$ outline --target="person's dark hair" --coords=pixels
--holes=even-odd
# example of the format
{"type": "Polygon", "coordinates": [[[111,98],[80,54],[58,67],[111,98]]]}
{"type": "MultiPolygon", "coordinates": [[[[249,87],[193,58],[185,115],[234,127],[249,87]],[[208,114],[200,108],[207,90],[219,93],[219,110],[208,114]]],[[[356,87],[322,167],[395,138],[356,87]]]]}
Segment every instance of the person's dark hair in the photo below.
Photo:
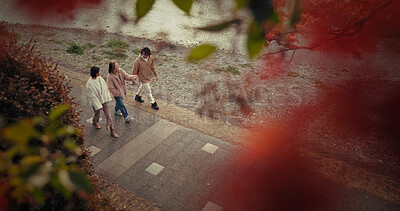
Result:
{"type": "Polygon", "coordinates": [[[93,66],[90,71],[91,77],[93,77],[93,78],[97,77],[97,73],[99,72],[100,68],[96,66],[93,66]]]}
{"type": "Polygon", "coordinates": [[[141,49],[140,53],[142,54],[143,53],[148,56],[152,55],[151,54],[151,50],[147,47],[145,47],[141,49]]]}
{"type": "Polygon", "coordinates": [[[115,62],[110,62],[109,65],[109,73],[112,73],[115,68],[115,62]]]}

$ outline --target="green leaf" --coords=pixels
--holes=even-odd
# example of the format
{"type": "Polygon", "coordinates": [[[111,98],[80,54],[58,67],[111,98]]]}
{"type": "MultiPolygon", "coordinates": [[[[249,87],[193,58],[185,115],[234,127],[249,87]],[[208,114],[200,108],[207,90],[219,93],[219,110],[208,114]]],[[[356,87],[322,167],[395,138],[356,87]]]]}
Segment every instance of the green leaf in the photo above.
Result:
{"type": "Polygon", "coordinates": [[[280,22],[280,18],[278,13],[274,12],[270,17],[269,19],[272,23],[277,24],[280,22]]]}
{"type": "Polygon", "coordinates": [[[175,4],[177,6],[182,10],[188,14],[190,14],[190,11],[192,6],[193,0],[173,0],[173,1],[175,4]]]}
{"type": "Polygon", "coordinates": [[[208,31],[212,31],[212,32],[216,31],[220,31],[239,21],[238,19],[234,19],[232,20],[224,21],[224,22],[203,27],[198,28],[199,30],[208,31]]]}
{"type": "Polygon", "coordinates": [[[192,61],[198,61],[203,59],[207,57],[216,50],[216,47],[212,45],[208,44],[204,44],[192,49],[192,50],[187,58],[187,60],[192,61]]]}
{"type": "Polygon", "coordinates": [[[66,198],[69,199],[72,195],[72,193],[65,188],[61,182],[59,178],[60,177],[53,177],[52,176],[51,181],[52,186],[66,198]]]}
{"type": "Polygon", "coordinates": [[[74,149],[78,147],[75,143],[75,142],[71,140],[66,140],[68,141],[64,141],[64,147],[69,150],[71,151],[76,150],[74,149]]]}
{"type": "Polygon", "coordinates": [[[250,59],[253,59],[263,48],[265,44],[265,39],[263,29],[260,25],[254,22],[250,25],[250,28],[248,32],[247,42],[247,46],[248,52],[250,59]]]}
{"type": "Polygon", "coordinates": [[[56,108],[51,111],[50,110],[49,116],[50,120],[55,120],[57,119],[68,110],[70,106],[67,104],[63,104],[56,107],[56,108]]]}
{"type": "Polygon", "coordinates": [[[29,177],[28,181],[27,179],[27,184],[29,184],[33,186],[38,188],[42,188],[46,185],[47,185],[50,179],[49,174],[43,173],[38,173],[40,174],[35,174],[29,177]]]}
{"type": "Polygon", "coordinates": [[[93,188],[87,177],[83,174],[77,171],[70,170],[68,171],[71,182],[74,184],[78,191],[79,190],[83,190],[88,193],[93,193],[93,188]]]}
{"type": "Polygon", "coordinates": [[[236,10],[237,10],[247,7],[249,3],[249,0],[236,0],[236,10]]]}
{"type": "Polygon", "coordinates": [[[37,155],[29,155],[27,156],[26,156],[20,161],[22,165],[29,166],[35,164],[36,164],[43,161],[43,158],[41,156],[37,155]]]}
{"type": "Polygon", "coordinates": [[[9,140],[16,143],[27,143],[29,139],[34,138],[38,138],[40,135],[33,127],[31,122],[28,120],[21,120],[21,121],[11,126],[7,127],[4,131],[4,137],[9,140]]]}
{"type": "Polygon", "coordinates": [[[43,205],[45,201],[45,196],[43,190],[38,188],[35,188],[31,194],[35,201],[41,205],[43,205]]]}
{"type": "Polygon", "coordinates": [[[138,19],[140,19],[146,15],[150,10],[155,2],[155,0],[137,0],[136,5],[137,20],[138,19]]]}
{"type": "Polygon", "coordinates": [[[59,181],[65,189],[69,191],[70,192],[72,192],[76,190],[74,185],[71,180],[69,174],[67,170],[66,170],[63,169],[58,172],[58,177],[59,181]]]}

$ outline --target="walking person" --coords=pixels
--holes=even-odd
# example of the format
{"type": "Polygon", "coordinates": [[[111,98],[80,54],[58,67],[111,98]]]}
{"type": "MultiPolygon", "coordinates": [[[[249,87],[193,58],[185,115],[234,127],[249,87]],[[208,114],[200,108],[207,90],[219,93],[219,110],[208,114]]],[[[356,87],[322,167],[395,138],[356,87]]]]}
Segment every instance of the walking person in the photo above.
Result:
{"type": "Polygon", "coordinates": [[[151,55],[151,51],[148,47],[144,47],[140,52],[141,53],[135,61],[132,73],[133,74],[138,76],[140,84],[135,97],[135,101],[142,103],[145,101],[143,100],[142,99],[142,92],[147,98],[150,102],[153,109],[158,110],[159,108],[157,104],[152,95],[151,87],[150,85],[152,73],[155,77],[158,82],[158,74],[155,68],[154,62],[152,57],[151,55]]]}
{"type": "Polygon", "coordinates": [[[113,61],[109,63],[109,72],[107,80],[108,88],[111,93],[113,96],[116,102],[115,109],[115,115],[123,115],[124,118],[126,123],[128,123],[134,119],[129,115],[123,102],[123,99],[126,95],[126,85],[125,81],[128,80],[134,82],[137,78],[137,76],[128,74],[121,68],[120,69],[118,65],[119,64],[114,61],[113,61]]]}
{"type": "Polygon", "coordinates": [[[111,133],[110,133],[112,137],[118,138],[119,137],[116,133],[109,110],[109,104],[107,104],[113,100],[108,89],[105,81],[100,75],[100,70],[98,66],[93,66],[90,71],[91,77],[86,84],[86,90],[89,102],[92,106],[94,113],[92,124],[96,129],[100,129],[102,127],[98,124],[100,115],[100,110],[103,110],[104,114],[106,118],[106,130],[110,129],[111,133]]]}

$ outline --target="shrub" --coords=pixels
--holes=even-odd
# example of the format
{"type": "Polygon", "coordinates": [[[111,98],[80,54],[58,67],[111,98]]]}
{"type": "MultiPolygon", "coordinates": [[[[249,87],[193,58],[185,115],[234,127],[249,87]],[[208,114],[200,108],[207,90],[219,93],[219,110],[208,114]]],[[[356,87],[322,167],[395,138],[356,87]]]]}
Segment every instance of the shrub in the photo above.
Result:
{"type": "MultiPolygon", "coordinates": [[[[68,200],[75,196],[75,202],[80,200],[77,196],[78,191],[83,191],[91,194],[93,190],[87,177],[82,173],[77,164],[78,158],[83,152],[75,142],[73,138],[81,132],[80,130],[68,125],[64,125],[58,118],[70,107],[67,105],[63,105],[50,112],[49,116],[38,116],[31,119],[24,119],[1,130],[0,139],[4,141],[8,141],[11,145],[0,157],[0,174],[7,175],[8,181],[2,184],[4,191],[0,192],[0,197],[9,205],[2,208],[10,208],[22,210],[31,209],[42,209],[46,210],[58,208],[56,210],[70,206],[68,200]],[[62,142],[63,146],[63,151],[58,150],[54,151],[57,148],[58,142],[62,142]],[[57,200],[50,200],[52,197],[57,200]]],[[[78,206],[74,209],[84,209],[86,206],[78,206]]]]}
{"type": "Polygon", "coordinates": [[[74,43],[71,43],[69,48],[66,51],[71,54],[76,53],[74,54],[82,55],[84,53],[84,49],[83,47],[78,45],[74,43]]]}
{"type": "MultiPolygon", "coordinates": [[[[68,104],[69,107],[64,114],[60,116],[60,122],[66,125],[70,125],[78,129],[82,129],[78,119],[79,113],[75,111],[77,105],[74,101],[74,98],[69,96],[71,89],[64,82],[65,77],[60,74],[57,69],[57,65],[52,64],[50,60],[45,59],[43,56],[36,52],[31,44],[20,46],[17,45],[17,41],[14,34],[10,34],[5,27],[0,24],[0,105],[1,125],[9,125],[15,123],[23,118],[32,118],[36,116],[47,116],[52,109],[61,104],[68,104]]],[[[80,146],[83,153],[76,162],[79,166],[84,167],[86,172],[91,172],[90,165],[87,160],[87,153],[83,146],[84,140],[82,134],[72,134],[71,138],[80,146]]],[[[50,190],[45,189],[46,203],[49,204],[61,205],[68,202],[65,197],[50,190]]],[[[49,152],[59,152],[67,156],[71,154],[69,150],[65,148],[65,139],[61,138],[54,142],[54,144],[47,146],[49,152]]],[[[6,151],[12,148],[13,144],[9,141],[5,140],[0,140],[0,156],[5,154],[1,151],[6,151]]],[[[72,202],[78,206],[82,201],[78,196],[74,196],[72,202]]],[[[10,175],[4,173],[0,175],[0,180],[9,178],[10,175]]],[[[25,132],[22,127],[21,132],[25,132]]],[[[34,139],[33,144],[37,143],[34,139]]],[[[53,210],[58,207],[52,207],[53,210]]]]}
{"type": "Polygon", "coordinates": [[[140,54],[140,49],[135,48],[135,49],[132,50],[133,53],[137,55],[138,54],[140,54]]]}
{"type": "Polygon", "coordinates": [[[106,47],[114,48],[119,49],[125,49],[129,47],[129,44],[117,38],[113,38],[111,39],[106,43],[106,47]]]}
{"type": "Polygon", "coordinates": [[[83,46],[81,46],[85,49],[88,49],[89,47],[89,49],[94,47],[97,46],[91,43],[87,43],[83,46]]]}
{"type": "Polygon", "coordinates": [[[127,55],[122,52],[118,51],[106,51],[103,53],[107,54],[106,58],[111,59],[124,59],[128,57],[127,55]]]}
{"type": "Polygon", "coordinates": [[[231,73],[235,75],[240,75],[240,72],[237,67],[233,66],[228,66],[226,70],[231,73]]]}

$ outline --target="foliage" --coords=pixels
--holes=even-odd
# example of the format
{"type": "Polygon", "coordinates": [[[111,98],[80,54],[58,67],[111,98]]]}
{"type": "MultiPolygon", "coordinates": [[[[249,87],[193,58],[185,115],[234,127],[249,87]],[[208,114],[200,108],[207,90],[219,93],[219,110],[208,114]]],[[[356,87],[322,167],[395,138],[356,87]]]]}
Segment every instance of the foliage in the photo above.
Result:
{"type": "Polygon", "coordinates": [[[343,0],[335,1],[298,0],[290,6],[295,10],[301,10],[301,14],[297,11],[292,18],[287,17],[284,0],[277,0],[276,3],[277,10],[282,18],[283,22],[291,22],[290,28],[277,27],[266,34],[267,40],[270,42],[274,41],[283,47],[280,51],[303,49],[345,53],[350,53],[356,58],[360,59],[363,52],[372,52],[377,50],[379,42],[384,43],[389,38],[397,43],[400,42],[399,36],[400,30],[398,23],[400,20],[400,2],[393,0],[372,0],[350,1],[343,0]],[[300,41],[299,37],[303,38],[300,41]]]}
{"type": "MultiPolygon", "coordinates": [[[[155,0],[137,0],[136,5],[136,13],[137,21],[142,18],[150,11],[152,7],[155,2],[155,0]]],[[[182,10],[188,14],[190,14],[190,12],[193,2],[193,0],[173,0],[173,3],[182,10]]]]}
{"type": "Polygon", "coordinates": [[[74,53],[80,55],[82,55],[83,54],[85,49],[91,48],[95,47],[95,45],[91,43],[86,43],[85,45],[81,46],[74,43],[71,43],[69,48],[66,51],[71,54],[74,53]]]}
{"type": "Polygon", "coordinates": [[[173,0],[174,4],[180,8],[180,9],[184,11],[188,14],[190,14],[190,12],[193,2],[193,0],[173,0]]]}
{"type": "MultiPolygon", "coordinates": [[[[13,35],[0,30],[0,99],[0,112],[6,125],[14,122],[21,118],[31,118],[35,116],[48,114],[51,109],[62,103],[71,105],[67,113],[62,116],[64,123],[68,125],[72,124],[75,127],[80,128],[78,117],[78,113],[73,110],[77,107],[73,97],[68,96],[71,90],[64,82],[65,78],[57,69],[57,65],[51,64],[51,60],[47,60],[34,50],[32,45],[17,46],[17,41],[13,35]]],[[[4,27],[0,25],[0,28],[4,27]]]]}
{"type": "Polygon", "coordinates": [[[66,51],[71,54],[76,53],[74,54],[82,55],[84,53],[84,49],[83,47],[78,45],[74,43],[71,43],[67,50],[66,51]]]}
{"type": "Polygon", "coordinates": [[[107,54],[106,58],[107,57],[109,59],[124,59],[128,57],[127,55],[120,51],[119,51],[113,50],[115,51],[104,51],[105,54],[107,54]]]}
{"type": "MultiPolygon", "coordinates": [[[[0,138],[4,141],[8,141],[12,145],[2,155],[0,161],[0,173],[8,179],[3,185],[0,197],[7,197],[10,202],[10,207],[24,207],[29,204],[35,209],[50,206],[45,204],[52,195],[56,194],[60,194],[67,200],[80,191],[91,193],[93,190],[88,179],[81,171],[78,166],[78,157],[82,155],[82,149],[74,142],[74,138],[82,132],[80,130],[68,125],[64,125],[59,117],[69,109],[69,105],[61,105],[50,112],[48,116],[38,116],[31,119],[25,119],[17,122],[2,129],[0,138]],[[59,144],[63,145],[64,150],[55,150],[59,144]]],[[[59,209],[68,204],[63,205],[61,203],[57,208],[59,209]]]]}
{"type": "MultiPolygon", "coordinates": [[[[383,39],[388,38],[397,43],[396,46],[400,41],[400,27],[398,23],[400,20],[400,2],[395,0],[370,0],[352,1],[344,0],[332,1],[310,0],[267,0],[263,1],[249,0],[234,0],[236,6],[235,9],[227,19],[207,26],[199,27],[196,29],[213,32],[217,32],[225,29],[229,27],[240,27],[241,24],[246,22],[238,15],[240,10],[247,10],[251,11],[252,17],[251,23],[248,27],[247,32],[247,47],[249,58],[255,58],[269,43],[274,42],[281,46],[276,52],[271,52],[265,54],[268,55],[291,51],[295,52],[299,49],[318,50],[337,52],[352,53],[353,57],[360,58],[363,52],[367,52],[376,51],[378,45],[383,39]],[[298,40],[300,36],[303,40],[298,40]]],[[[173,2],[182,10],[189,14],[192,1],[182,1],[174,0],[173,2]]],[[[202,59],[207,57],[208,51],[203,51],[198,53],[198,57],[202,59]]],[[[145,9],[138,9],[144,16],[151,8],[151,6],[145,9]]],[[[393,46],[393,42],[385,43],[383,47],[393,46]]]]}
{"type": "Polygon", "coordinates": [[[229,67],[219,69],[215,69],[218,71],[222,71],[228,73],[230,73],[234,75],[240,75],[240,72],[237,67],[233,66],[227,66],[229,67]]]}
{"type": "Polygon", "coordinates": [[[227,67],[227,71],[228,71],[235,75],[240,75],[240,72],[237,67],[233,66],[229,66],[227,67]]]}
{"type": "Polygon", "coordinates": [[[106,43],[106,47],[112,48],[115,49],[124,49],[129,48],[129,44],[128,43],[121,40],[117,38],[113,38],[111,39],[106,43]]]}
{"type": "Polygon", "coordinates": [[[187,60],[192,61],[196,61],[201,60],[211,55],[216,49],[216,47],[212,45],[208,44],[204,44],[192,49],[192,50],[187,58],[187,60]]]}
{"type": "Polygon", "coordinates": [[[136,48],[131,51],[135,54],[140,54],[140,49],[139,49],[136,48]]]}
{"type": "Polygon", "coordinates": [[[147,13],[151,8],[155,2],[155,0],[137,0],[136,5],[136,10],[137,18],[138,20],[145,16],[147,13]]]}
{"type": "Polygon", "coordinates": [[[87,43],[82,47],[85,49],[89,49],[95,47],[96,45],[91,43],[87,43]]]}
{"type": "Polygon", "coordinates": [[[106,54],[108,59],[124,59],[128,57],[125,53],[129,47],[129,45],[127,42],[123,41],[118,38],[112,38],[104,45],[107,47],[112,48],[112,50],[110,51],[103,51],[105,52],[102,52],[106,54]]]}
{"type": "MultiPolygon", "coordinates": [[[[75,155],[67,146],[73,146],[71,139],[79,146],[82,153],[74,163],[90,172],[89,164],[87,158],[87,152],[83,147],[84,140],[82,134],[78,133],[74,133],[64,134],[67,128],[72,128],[83,129],[78,120],[79,114],[75,109],[77,105],[74,100],[74,98],[69,96],[71,88],[64,83],[65,77],[60,74],[57,69],[57,65],[52,64],[50,60],[45,59],[40,53],[34,51],[34,47],[30,44],[18,47],[15,35],[8,32],[5,27],[0,24],[0,112],[2,119],[1,127],[17,124],[7,131],[18,129],[18,136],[14,138],[11,132],[3,132],[4,138],[0,140],[0,153],[1,159],[9,158],[13,158],[21,161],[21,155],[28,156],[27,163],[32,162],[38,164],[40,160],[38,156],[31,157],[31,153],[36,153],[39,149],[31,150],[31,146],[47,147],[47,151],[51,154],[57,155],[53,160],[54,162],[58,154],[68,157],[75,155]],[[48,125],[38,118],[31,120],[18,121],[24,118],[32,119],[36,116],[44,116],[48,115],[51,113],[50,119],[54,120],[56,118],[62,125],[71,125],[66,128],[59,126],[59,133],[52,135],[51,131],[57,129],[55,124],[48,125]],[[61,104],[68,104],[69,106],[62,115],[50,111],[61,104]],[[22,146],[16,150],[13,141],[27,142],[27,147],[22,146]],[[44,132],[39,138],[25,141],[32,136],[37,136],[37,131],[44,132]],[[16,156],[11,156],[10,153],[20,153],[16,156]],[[51,140],[55,140],[50,144],[44,143],[51,140]],[[20,132],[22,131],[27,133],[24,135],[20,132]],[[7,151],[7,153],[2,153],[1,151],[7,151]]],[[[54,209],[58,206],[65,206],[69,201],[61,194],[53,193],[45,186],[43,190],[45,193],[46,205],[54,209]]],[[[33,197],[40,202],[43,194],[35,188],[25,187],[30,188],[31,194],[28,198],[33,197]]],[[[78,206],[84,202],[78,195],[74,194],[70,200],[73,203],[78,206]]],[[[38,165],[35,168],[22,170],[25,175],[33,175],[31,171],[41,171],[38,165]]],[[[11,167],[9,174],[17,174],[19,168],[11,167]]],[[[18,187],[14,185],[22,184],[20,180],[9,187],[18,187]]],[[[0,174],[0,182],[8,175],[0,174]]],[[[70,175],[77,176],[73,171],[70,175]]],[[[16,191],[20,194],[21,188],[16,191]]],[[[51,181],[52,185],[56,184],[51,181]]]]}

